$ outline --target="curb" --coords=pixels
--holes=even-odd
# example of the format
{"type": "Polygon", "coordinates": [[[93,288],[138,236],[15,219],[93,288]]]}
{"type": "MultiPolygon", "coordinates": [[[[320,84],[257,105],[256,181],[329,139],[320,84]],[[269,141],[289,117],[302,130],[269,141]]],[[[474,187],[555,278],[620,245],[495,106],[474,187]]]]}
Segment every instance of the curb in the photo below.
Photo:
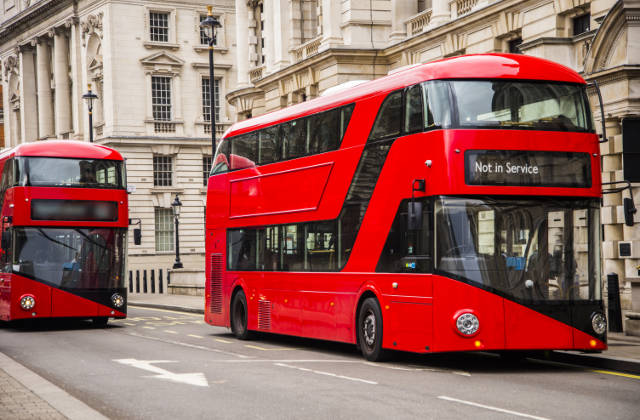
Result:
{"type": "Polygon", "coordinates": [[[172,310],[174,311],[192,313],[200,314],[204,315],[204,309],[196,308],[191,308],[182,306],[162,304],[147,303],[141,302],[135,302],[131,301],[128,303],[130,306],[134,306],[158,309],[172,310]]]}
{"type": "MultiPolygon", "coordinates": [[[[635,374],[640,374],[640,360],[603,356],[599,354],[590,354],[576,353],[565,351],[551,351],[546,358],[541,358],[531,357],[535,359],[551,361],[563,363],[624,372],[635,374]]],[[[181,312],[204,314],[204,309],[172,305],[137,302],[129,302],[129,305],[150,308],[171,310],[181,312]]],[[[612,338],[614,340],[619,341],[623,341],[620,337],[612,338]]],[[[632,343],[636,340],[628,340],[632,343]]]]}

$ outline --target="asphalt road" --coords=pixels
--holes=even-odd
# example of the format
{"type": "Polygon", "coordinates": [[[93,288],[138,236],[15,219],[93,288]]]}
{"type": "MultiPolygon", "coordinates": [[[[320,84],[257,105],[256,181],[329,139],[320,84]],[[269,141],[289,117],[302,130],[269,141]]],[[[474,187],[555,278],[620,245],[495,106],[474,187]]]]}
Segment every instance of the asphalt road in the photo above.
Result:
{"type": "Polygon", "coordinates": [[[509,363],[491,354],[471,353],[420,356],[400,353],[391,362],[378,364],[366,362],[353,346],[342,344],[263,334],[253,341],[237,341],[226,329],[208,326],[199,315],[143,308],[129,307],[129,319],[110,322],[106,329],[96,329],[88,322],[48,321],[33,325],[0,325],[0,351],[47,379],[110,418],[117,419],[275,418],[364,419],[392,418],[449,419],[637,419],[640,412],[640,377],[527,359],[518,363],[509,363]]]}

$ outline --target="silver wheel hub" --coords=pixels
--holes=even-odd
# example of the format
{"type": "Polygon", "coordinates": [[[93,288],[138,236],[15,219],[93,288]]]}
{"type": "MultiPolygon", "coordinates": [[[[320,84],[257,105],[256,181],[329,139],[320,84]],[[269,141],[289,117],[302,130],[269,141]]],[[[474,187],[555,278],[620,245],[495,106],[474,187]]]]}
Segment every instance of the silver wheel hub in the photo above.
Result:
{"type": "Polygon", "coordinates": [[[375,342],[376,336],[376,321],[374,313],[369,313],[365,318],[363,324],[363,335],[365,343],[368,347],[372,347],[375,342]]]}

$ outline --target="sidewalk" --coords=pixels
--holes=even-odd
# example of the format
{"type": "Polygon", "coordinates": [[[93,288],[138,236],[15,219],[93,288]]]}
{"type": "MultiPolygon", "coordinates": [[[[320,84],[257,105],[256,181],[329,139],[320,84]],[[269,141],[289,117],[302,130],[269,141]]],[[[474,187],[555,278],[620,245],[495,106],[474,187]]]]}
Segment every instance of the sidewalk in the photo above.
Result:
{"type": "MultiPolygon", "coordinates": [[[[628,336],[621,333],[608,333],[608,341],[609,349],[601,353],[586,353],[570,351],[555,351],[550,353],[550,359],[559,362],[587,366],[602,369],[621,371],[640,375],[640,337],[628,336]]],[[[163,294],[129,294],[129,305],[138,306],[204,314],[204,296],[194,296],[163,294]]]]}

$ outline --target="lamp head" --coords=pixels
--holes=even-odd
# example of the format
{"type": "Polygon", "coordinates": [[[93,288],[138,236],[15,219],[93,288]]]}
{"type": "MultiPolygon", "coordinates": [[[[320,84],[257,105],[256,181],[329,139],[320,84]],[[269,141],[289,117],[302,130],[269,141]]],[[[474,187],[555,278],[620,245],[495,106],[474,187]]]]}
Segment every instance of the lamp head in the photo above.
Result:
{"type": "Polygon", "coordinates": [[[208,11],[207,16],[200,24],[200,27],[204,30],[206,35],[210,41],[215,39],[215,32],[216,28],[222,27],[222,26],[218,19],[213,16],[212,10],[212,6],[207,6],[208,11]]]}

